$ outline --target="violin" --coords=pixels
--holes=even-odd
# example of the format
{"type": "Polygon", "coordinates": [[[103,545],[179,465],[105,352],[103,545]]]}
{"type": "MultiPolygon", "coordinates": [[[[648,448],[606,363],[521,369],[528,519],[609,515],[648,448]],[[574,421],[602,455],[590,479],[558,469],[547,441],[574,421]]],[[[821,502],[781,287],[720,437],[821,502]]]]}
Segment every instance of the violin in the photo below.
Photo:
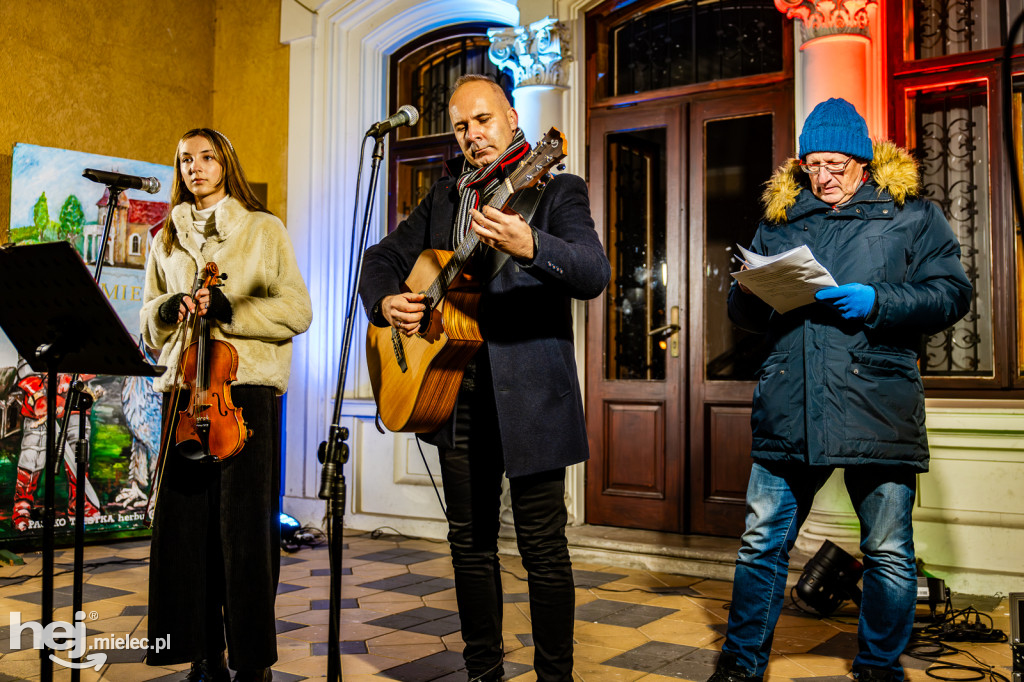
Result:
{"type": "MultiPolygon", "coordinates": [[[[180,368],[183,386],[190,388],[190,399],[187,408],[179,412],[175,434],[178,450],[185,458],[224,460],[238,453],[251,435],[242,415],[242,409],[234,406],[231,399],[230,386],[237,379],[238,357],[236,349],[229,342],[210,338],[210,323],[205,315],[201,316],[194,312],[190,316],[193,328],[198,327],[192,342],[181,355],[180,368]]],[[[210,262],[205,266],[201,288],[210,288],[221,285],[226,276],[221,274],[216,263],[210,262]]]]}
{"type": "MultiPolygon", "coordinates": [[[[147,528],[153,527],[155,508],[163,478],[164,465],[171,440],[170,426],[183,385],[191,390],[188,408],[178,412],[178,423],[173,434],[179,451],[185,458],[219,462],[238,453],[252,434],[242,418],[242,409],[234,406],[230,396],[230,386],[237,378],[238,356],[236,349],[229,342],[210,338],[210,323],[205,316],[199,316],[196,308],[183,322],[187,329],[181,336],[182,348],[168,407],[165,412],[157,464],[157,476],[144,523],[147,528]]],[[[202,280],[192,293],[193,300],[198,289],[219,286],[226,275],[220,273],[217,265],[212,262],[205,266],[202,280]]]]}

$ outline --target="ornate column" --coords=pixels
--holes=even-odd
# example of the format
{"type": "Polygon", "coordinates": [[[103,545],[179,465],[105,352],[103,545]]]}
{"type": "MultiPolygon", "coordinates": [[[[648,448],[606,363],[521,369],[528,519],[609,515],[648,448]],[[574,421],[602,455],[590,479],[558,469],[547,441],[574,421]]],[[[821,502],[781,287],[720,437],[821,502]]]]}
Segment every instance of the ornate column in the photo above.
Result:
{"type": "Polygon", "coordinates": [[[551,126],[562,128],[563,114],[563,93],[568,90],[567,69],[563,66],[571,60],[569,31],[565,24],[551,17],[547,17],[524,26],[488,30],[488,35],[491,41],[489,59],[501,69],[511,70],[515,87],[513,91],[514,105],[519,114],[520,126],[531,144],[541,139],[551,126]]]}
{"type": "Polygon", "coordinates": [[[795,101],[798,125],[816,104],[831,97],[841,97],[852,103],[865,118],[872,137],[884,137],[886,132],[885,103],[886,95],[878,79],[878,71],[884,64],[884,55],[880,50],[881,43],[873,38],[869,28],[876,23],[878,0],[774,0],[776,8],[789,18],[800,20],[800,43],[796,66],[798,87],[795,101]]]}
{"type": "MultiPolygon", "coordinates": [[[[800,46],[797,60],[796,131],[798,135],[803,121],[816,104],[831,97],[841,97],[852,103],[867,121],[872,137],[885,136],[884,123],[876,113],[881,110],[877,103],[884,95],[881,88],[873,87],[872,63],[876,53],[869,30],[870,21],[869,8],[873,13],[877,5],[876,0],[774,0],[777,9],[800,23],[800,46]]],[[[815,553],[827,538],[852,553],[859,553],[859,523],[844,485],[842,470],[837,470],[818,493],[796,542],[797,549],[810,554],[815,553]]]]}
{"type": "MultiPolygon", "coordinates": [[[[531,145],[540,140],[553,125],[566,134],[564,123],[564,94],[569,90],[567,62],[572,61],[570,47],[570,31],[564,23],[549,16],[524,26],[491,29],[487,31],[491,42],[488,58],[501,69],[508,69],[513,77],[514,106],[519,114],[519,124],[531,145]]],[[[575,465],[567,470],[565,494],[570,526],[582,522],[583,476],[583,465],[575,465]]],[[[501,519],[503,524],[513,524],[507,482],[503,489],[501,519]]],[[[577,339],[582,338],[577,327],[577,339]]]]}

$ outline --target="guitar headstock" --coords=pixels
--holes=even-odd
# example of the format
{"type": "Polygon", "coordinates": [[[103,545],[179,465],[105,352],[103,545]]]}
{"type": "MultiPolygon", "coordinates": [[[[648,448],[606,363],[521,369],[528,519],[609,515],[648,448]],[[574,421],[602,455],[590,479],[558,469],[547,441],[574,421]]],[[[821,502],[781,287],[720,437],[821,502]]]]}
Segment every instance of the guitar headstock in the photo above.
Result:
{"type": "Polygon", "coordinates": [[[567,143],[564,135],[553,126],[541,141],[536,143],[531,151],[530,155],[518,166],[509,179],[515,191],[537,184],[543,176],[566,156],[566,147],[567,143]]]}

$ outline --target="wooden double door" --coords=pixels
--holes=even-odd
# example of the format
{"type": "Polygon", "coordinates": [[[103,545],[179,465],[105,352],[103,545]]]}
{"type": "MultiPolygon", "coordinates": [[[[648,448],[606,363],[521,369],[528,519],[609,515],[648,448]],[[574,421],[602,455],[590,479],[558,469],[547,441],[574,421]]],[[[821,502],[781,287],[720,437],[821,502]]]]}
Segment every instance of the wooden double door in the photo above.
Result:
{"type": "Polygon", "coordinates": [[[612,264],[612,279],[604,295],[589,303],[587,319],[586,405],[591,455],[586,471],[586,521],[591,524],[713,535],[738,535],[743,527],[745,489],[750,469],[750,404],[756,371],[764,354],[764,339],[734,327],[727,317],[726,303],[737,244],[748,247],[761,214],[760,196],[768,176],[794,151],[792,91],[782,85],[764,89],[645,103],[625,108],[591,111],[589,176],[593,215],[612,264]]]}

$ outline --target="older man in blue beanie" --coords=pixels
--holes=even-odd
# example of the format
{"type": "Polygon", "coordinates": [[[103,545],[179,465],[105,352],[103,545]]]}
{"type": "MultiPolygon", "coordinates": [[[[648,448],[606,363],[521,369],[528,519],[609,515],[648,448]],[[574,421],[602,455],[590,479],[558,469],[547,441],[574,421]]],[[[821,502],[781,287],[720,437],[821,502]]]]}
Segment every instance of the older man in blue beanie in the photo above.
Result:
{"type": "Polygon", "coordinates": [[[747,497],[746,528],[738,556],[726,638],[711,682],[761,681],[767,667],[774,629],[783,605],[790,551],[816,493],[836,468],[843,468],[846,486],[860,522],[864,570],[858,634],[859,651],[852,665],[854,677],[863,682],[904,680],[899,658],[910,637],[917,598],[912,520],[917,474],[928,470],[923,390],[917,362],[923,339],[954,324],[970,307],[971,287],[959,259],[961,246],[937,206],[919,197],[917,164],[907,152],[888,142],[871,143],[865,121],[848,101],[834,98],[815,106],[799,135],[799,155],[775,171],[762,198],[766,209],[750,250],[769,256],[806,244],[839,285],[818,291],[815,302],[780,315],[744,287],[734,284],[729,297],[729,316],[739,326],[768,336],[771,350],[759,373],[752,406],[753,462],[747,497]]]}

